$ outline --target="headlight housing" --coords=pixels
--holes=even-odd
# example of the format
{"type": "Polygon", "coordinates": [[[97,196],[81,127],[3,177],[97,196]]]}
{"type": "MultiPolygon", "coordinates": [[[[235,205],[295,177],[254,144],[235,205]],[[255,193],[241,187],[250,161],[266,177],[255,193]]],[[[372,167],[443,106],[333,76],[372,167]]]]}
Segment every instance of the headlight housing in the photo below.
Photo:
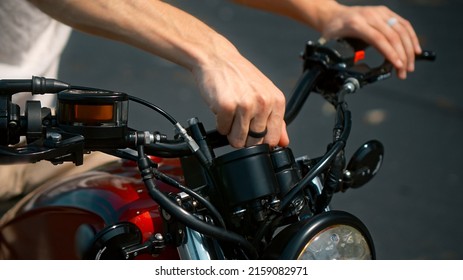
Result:
{"type": "Polygon", "coordinates": [[[376,258],[373,241],[365,225],[357,218],[351,214],[343,211],[329,211],[320,214],[313,217],[288,226],[275,236],[265,253],[265,258],[270,259],[305,260],[367,260],[376,258]]]}

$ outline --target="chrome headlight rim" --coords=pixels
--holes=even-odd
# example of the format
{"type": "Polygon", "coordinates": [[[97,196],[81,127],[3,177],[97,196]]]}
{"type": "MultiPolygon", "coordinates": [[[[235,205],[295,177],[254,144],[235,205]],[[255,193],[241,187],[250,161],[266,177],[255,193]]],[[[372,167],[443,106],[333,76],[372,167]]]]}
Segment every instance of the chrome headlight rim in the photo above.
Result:
{"type": "Polygon", "coordinates": [[[329,228],[339,225],[344,225],[349,226],[359,231],[365,239],[366,242],[370,251],[371,259],[376,259],[376,255],[373,240],[365,224],[358,218],[348,212],[336,210],[324,212],[315,216],[291,225],[282,230],[279,234],[276,235],[267,249],[263,258],[270,259],[297,260],[307,246],[308,243],[317,235],[329,228]]]}

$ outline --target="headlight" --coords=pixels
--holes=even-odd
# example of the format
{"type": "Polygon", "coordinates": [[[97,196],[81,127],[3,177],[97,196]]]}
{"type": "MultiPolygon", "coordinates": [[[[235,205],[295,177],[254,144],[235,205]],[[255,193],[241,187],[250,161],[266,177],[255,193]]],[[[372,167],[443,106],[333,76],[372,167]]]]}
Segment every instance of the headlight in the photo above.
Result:
{"type": "Polygon", "coordinates": [[[355,260],[375,259],[375,253],[372,239],[365,225],[356,217],[346,212],[340,211],[329,211],[291,225],[286,228],[276,235],[266,251],[265,258],[269,259],[308,260],[338,260],[342,259],[355,260]]]}
{"type": "Polygon", "coordinates": [[[335,225],[317,234],[310,240],[302,251],[297,259],[300,260],[324,260],[343,259],[360,260],[371,259],[371,253],[366,239],[358,230],[350,226],[342,224],[335,225]]]}

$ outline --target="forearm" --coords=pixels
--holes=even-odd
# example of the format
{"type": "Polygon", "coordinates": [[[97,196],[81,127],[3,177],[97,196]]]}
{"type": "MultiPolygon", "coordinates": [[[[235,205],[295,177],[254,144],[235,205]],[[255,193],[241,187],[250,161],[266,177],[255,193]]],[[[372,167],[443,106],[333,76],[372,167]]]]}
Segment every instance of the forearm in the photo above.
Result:
{"type": "Polygon", "coordinates": [[[340,6],[335,0],[233,0],[234,2],[258,9],[267,11],[288,17],[303,23],[318,31],[321,31],[325,19],[330,18],[329,13],[331,13],[340,6]]]}
{"type": "Polygon", "coordinates": [[[285,104],[284,94],[250,62],[242,56],[230,42],[196,18],[168,4],[155,0],[90,0],[86,1],[72,0],[55,1],[51,0],[30,0],[46,13],[60,21],[82,31],[124,42],[182,65],[191,71],[197,82],[201,94],[211,110],[216,116],[218,131],[227,136],[231,145],[235,147],[243,147],[267,142],[271,146],[287,146],[289,140],[283,119],[285,104]],[[258,132],[268,131],[264,137],[258,139],[247,135],[250,130],[258,132]]]}
{"type": "Polygon", "coordinates": [[[227,52],[237,52],[231,43],[199,20],[175,7],[157,0],[135,0],[129,1],[109,0],[75,1],[31,0],[37,7],[54,18],[81,31],[127,43],[135,47],[139,48],[183,66],[190,70],[197,66],[206,64],[219,55],[227,56],[227,52]]]}

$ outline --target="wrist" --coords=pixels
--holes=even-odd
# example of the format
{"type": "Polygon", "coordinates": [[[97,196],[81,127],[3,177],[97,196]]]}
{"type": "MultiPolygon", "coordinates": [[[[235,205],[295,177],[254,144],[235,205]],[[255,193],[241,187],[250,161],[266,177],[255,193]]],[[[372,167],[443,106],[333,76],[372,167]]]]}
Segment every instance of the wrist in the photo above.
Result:
{"type": "Polygon", "coordinates": [[[235,63],[239,61],[243,58],[235,46],[225,38],[219,34],[210,39],[206,41],[204,46],[199,48],[197,47],[192,49],[190,54],[193,63],[188,67],[193,73],[203,72],[213,70],[223,69],[225,67],[230,67],[231,62],[235,63]]]}
{"type": "Polygon", "coordinates": [[[308,3],[303,9],[300,9],[299,20],[308,25],[317,31],[322,32],[325,26],[338,14],[340,10],[344,6],[333,0],[311,0],[309,5],[308,3]]]}

